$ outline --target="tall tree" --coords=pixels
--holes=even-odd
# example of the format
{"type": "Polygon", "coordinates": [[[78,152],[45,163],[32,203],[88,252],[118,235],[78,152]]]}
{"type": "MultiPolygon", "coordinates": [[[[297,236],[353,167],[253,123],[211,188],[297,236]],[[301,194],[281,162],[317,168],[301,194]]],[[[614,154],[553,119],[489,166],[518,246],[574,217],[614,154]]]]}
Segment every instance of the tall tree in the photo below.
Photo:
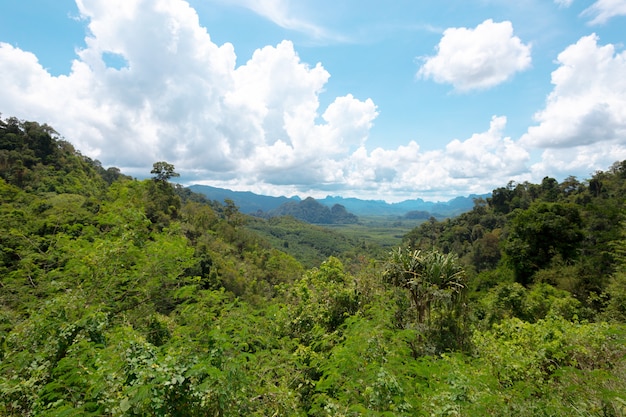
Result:
{"type": "Polygon", "coordinates": [[[153,164],[153,168],[150,173],[154,175],[153,180],[161,182],[165,182],[169,181],[172,177],[179,177],[180,175],[179,173],[175,172],[175,168],[173,164],[168,163],[164,161],[160,161],[153,164]]]}
{"type": "Polygon", "coordinates": [[[532,275],[538,270],[549,266],[553,258],[558,255],[565,261],[576,258],[578,248],[583,238],[582,227],[582,221],[579,210],[575,205],[558,203],[535,202],[526,210],[518,210],[511,221],[510,231],[504,249],[507,258],[515,273],[517,281],[524,285],[530,284],[532,275]]]}

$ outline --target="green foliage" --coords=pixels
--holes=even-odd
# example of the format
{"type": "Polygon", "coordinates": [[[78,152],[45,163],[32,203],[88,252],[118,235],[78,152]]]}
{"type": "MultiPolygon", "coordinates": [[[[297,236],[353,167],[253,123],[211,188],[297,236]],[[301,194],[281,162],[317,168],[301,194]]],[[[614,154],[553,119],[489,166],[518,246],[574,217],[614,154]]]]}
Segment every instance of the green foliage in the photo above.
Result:
{"type": "MultiPolygon", "coordinates": [[[[570,177],[561,184],[547,177],[540,185],[510,183],[487,201],[477,200],[473,211],[441,223],[432,218],[406,236],[418,250],[398,249],[378,262],[374,245],[289,218],[255,219],[244,216],[232,202],[210,202],[161,180],[135,181],[79,154],[46,125],[9,119],[0,121],[0,415],[5,416],[403,416],[521,416],[626,416],[625,239],[621,225],[626,184],[626,163],[620,163],[582,183],[570,177]],[[524,286],[514,279],[530,259],[524,286]]],[[[170,175],[167,164],[156,173],[170,175]]]]}
{"type": "Polygon", "coordinates": [[[408,290],[417,312],[417,317],[419,322],[429,321],[431,314],[431,308],[435,308],[440,304],[447,304],[448,301],[457,302],[465,286],[465,279],[464,272],[452,254],[444,255],[435,250],[427,252],[400,248],[392,252],[384,276],[386,281],[394,285],[408,290]]]}
{"type": "Polygon", "coordinates": [[[171,178],[180,176],[180,174],[176,173],[174,165],[168,163],[163,161],[153,163],[153,169],[149,172],[154,175],[153,179],[158,182],[168,182],[171,178]]]}
{"type": "MultiPolygon", "coordinates": [[[[380,322],[354,317],[349,320],[343,341],[332,349],[328,358],[321,365],[322,376],[316,386],[316,392],[313,398],[310,414],[317,416],[344,416],[369,415],[373,416],[394,415],[415,415],[410,395],[413,391],[408,374],[403,371],[407,365],[406,347],[397,334],[380,325],[380,322]]],[[[381,316],[389,315],[390,311],[386,310],[381,316]]]]}
{"type": "Polygon", "coordinates": [[[570,293],[555,288],[548,284],[543,283],[533,285],[529,290],[518,283],[502,283],[493,288],[478,301],[474,312],[484,327],[488,327],[505,319],[514,317],[531,323],[550,317],[560,317],[569,320],[574,320],[587,318],[592,315],[578,300],[572,297],[570,293]]]}
{"type": "Polygon", "coordinates": [[[553,258],[558,255],[564,261],[573,260],[577,255],[577,251],[583,238],[582,227],[582,220],[578,208],[573,205],[557,203],[541,203],[532,204],[527,210],[516,212],[510,224],[510,230],[505,247],[505,253],[515,272],[517,281],[525,285],[531,281],[531,277],[537,270],[549,266],[553,258]]]}
{"type": "Polygon", "coordinates": [[[310,196],[304,200],[296,202],[291,201],[283,204],[279,207],[267,213],[268,218],[275,217],[290,216],[308,223],[319,224],[349,224],[358,222],[358,217],[353,214],[348,212],[342,204],[334,204],[330,209],[326,206],[318,202],[310,196]]]}
{"type": "Polygon", "coordinates": [[[273,246],[291,255],[308,268],[316,266],[331,256],[340,257],[345,253],[353,250],[357,243],[343,235],[323,227],[310,225],[290,217],[276,217],[268,220],[252,219],[248,222],[247,227],[257,232],[270,242],[273,246]]]}
{"type": "Polygon", "coordinates": [[[559,318],[552,318],[532,324],[516,319],[508,319],[486,332],[474,332],[477,359],[473,366],[477,373],[472,377],[481,389],[470,394],[469,400],[461,407],[466,415],[492,414],[517,416],[552,415],[623,415],[624,388],[623,328],[612,328],[604,324],[578,324],[559,318]],[[615,376],[619,375],[616,380],[608,376],[607,369],[615,376]]]}
{"type": "Polygon", "coordinates": [[[109,179],[120,177],[113,172],[108,172],[101,167],[100,163],[82,155],[69,143],[58,138],[56,131],[47,125],[41,125],[35,122],[21,121],[15,118],[10,118],[5,120],[0,119],[0,178],[25,190],[40,193],[52,192],[59,193],[68,193],[92,196],[99,196],[105,185],[105,175],[109,179]]]}
{"type": "Polygon", "coordinates": [[[605,304],[601,317],[606,320],[617,322],[626,322],[626,232],[626,228],[622,226],[621,235],[621,239],[613,243],[614,257],[617,261],[616,271],[612,276],[609,283],[606,288],[605,292],[602,294],[605,304]]]}
{"type": "Polygon", "coordinates": [[[445,351],[451,349],[461,349],[465,347],[467,335],[465,329],[464,313],[466,285],[466,278],[464,269],[459,265],[455,256],[451,254],[443,254],[436,250],[426,251],[414,250],[398,248],[390,254],[390,258],[384,272],[384,281],[408,291],[414,309],[419,331],[428,339],[432,340],[436,352],[445,351]]]}
{"type": "Polygon", "coordinates": [[[349,281],[342,264],[338,259],[331,257],[318,268],[308,271],[292,289],[290,296],[295,305],[291,313],[293,317],[290,328],[293,336],[303,341],[310,345],[309,335],[317,326],[327,332],[334,332],[341,326],[344,320],[357,312],[359,305],[359,299],[354,282],[349,281]]]}
{"type": "Polygon", "coordinates": [[[605,292],[605,296],[608,300],[601,317],[611,321],[622,322],[622,323],[626,322],[626,273],[620,271],[613,276],[605,292]]]}
{"type": "Polygon", "coordinates": [[[168,226],[170,221],[177,218],[182,204],[180,198],[176,193],[172,185],[164,181],[150,181],[146,180],[143,184],[145,188],[145,200],[144,204],[146,216],[156,228],[163,228],[168,226]]]}
{"type": "Polygon", "coordinates": [[[497,378],[500,385],[507,388],[520,384],[528,385],[531,380],[534,385],[525,387],[537,393],[548,394],[541,391],[551,383],[557,372],[562,369],[572,368],[587,371],[613,368],[617,366],[623,366],[624,347],[620,345],[625,334],[614,334],[616,329],[604,324],[579,324],[560,318],[542,319],[533,324],[514,318],[495,325],[492,331],[474,333],[474,344],[479,355],[497,378]]]}
{"type": "Polygon", "coordinates": [[[568,177],[561,183],[547,177],[539,184],[513,182],[494,190],[490,198],[476,200],[474,209],[457,217],[439,222],[433,218],[406,234],[403,241],[406,246],[423,249],[437,248],[446,253],[456,253],[470,278],[471,298],[476,299],[485,291],[514,274],[516,280],[526,286],[542,281],[571,293],[584,304],[598,312],[604,308],[606,287],[615,271],[616,259],[615,243],[622,239],[620,228],[615,226],[622,223],[625,214],[623,197],[626,187],[623,162],[614,164],[608,171],[597,171],[589,181],[582,182],[573,177],[568,177]]]}

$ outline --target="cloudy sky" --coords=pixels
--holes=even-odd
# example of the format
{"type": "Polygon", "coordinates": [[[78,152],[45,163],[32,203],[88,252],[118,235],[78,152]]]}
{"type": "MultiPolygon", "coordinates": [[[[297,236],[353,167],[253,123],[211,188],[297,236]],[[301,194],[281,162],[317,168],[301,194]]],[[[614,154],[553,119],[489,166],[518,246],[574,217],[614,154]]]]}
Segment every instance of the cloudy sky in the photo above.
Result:
{"type": "Polygon", "coordinates": [[[0,0],[0,114],[49,124],[83,153],[139,178],[148,176],[153,162],[163,160],[174,164],[184,184],[205,184],[272,195],[326,196],[335,195],[396,201],[417,197],[433,201],[489,191],[512,180],[539,182],[547,175],[561,180],[572,174],[583,180],[626,156],[626,0],[441,0],[437,1],[389,0],[0,0]]]}

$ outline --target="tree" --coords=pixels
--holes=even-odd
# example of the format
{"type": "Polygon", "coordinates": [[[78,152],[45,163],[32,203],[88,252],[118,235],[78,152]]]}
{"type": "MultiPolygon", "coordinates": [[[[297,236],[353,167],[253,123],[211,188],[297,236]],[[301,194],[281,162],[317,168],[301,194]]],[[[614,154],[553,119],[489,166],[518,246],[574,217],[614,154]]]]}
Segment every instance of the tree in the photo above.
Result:
{"type": "Polygon", "coordinates": [[[528,210],[518,210],[511,222],[511,228],[504,249],[507,258],[515,273],[517,281],[524,285],[530,284],[530,278],[537,271],[542,268],[548,267],[555,256],[559,255],[564,262],[575,258],[583,237],[581,216],[577,206],[569,204],[537,202],[531,205],[528,210]]]}
{"type": "Polygon", "coordinates": [[[168,163],[164,161],[160,161],[153,164],[153,168],[150,173],[155,175],[153,178],[154,181],[161,182],[168,182],[171,178],[180,176],[181,175],[173,170],[175,169],[174,165],[168,163]]]}
{"type": "Polygon", "coordinates": [[[541,191],[543,200],[550,202],[554,202],[558,199],[560,191],[558,181],[555,179],[547,176],[543,178],[541,185],[541,191]]]}
{"type": "Polygon", "coordinates": [[[456,256],[449,254],[443,254],[436,250],[424,251],[399,248],[391,253],[384,275],[386,281],[394,285],[408,290],[412,301],[417,311],[418,322],[424,322],[429,320],[432,307],[446,298],[452,298],[456,295],[460,294],[465,287],[465,272],[457,262],[456,256]]]}
{"type": "Polygon", "coordinates": [[[230,199],[225,199],[224,202],[225,203],[224,208],[224,215],[229,225],[235,226],[239,226],[244,224],[244,219],[234,201],[230,199]]]}
{"type": "Polygon", "coordinates": [[[444,254],[435,249],[426,251],[399,248],[391,253],[384,272],[385,281],[395,286],[408,290],[417,318],[417,326],[427,343],[432,344],[435,351],[444,351],[465,346],[468,335],[466,331],[464,310],[465,306],[466,278],[465,270],[461,267],[456,256],[450,253],[444,254]]]}

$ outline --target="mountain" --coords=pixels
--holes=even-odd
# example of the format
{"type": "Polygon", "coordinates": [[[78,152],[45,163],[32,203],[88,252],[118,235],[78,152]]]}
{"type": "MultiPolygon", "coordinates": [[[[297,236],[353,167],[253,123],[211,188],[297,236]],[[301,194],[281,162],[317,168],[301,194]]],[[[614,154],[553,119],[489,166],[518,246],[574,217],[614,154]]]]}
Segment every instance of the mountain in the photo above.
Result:
{"type": "Polygon", "coordinates": [[[283,204],[290,202],[299,202],[301,198],[297,197],[288,198],[283,196],[279,197],[260,195],[250,192],[235,191],[203,185],[192,185],[188,187],[191,191],[204,195],[210,200],[221,202],[227,199],[232,200],[242,213],[247,214],[255,214],[259,212],[268,212],[277,208],[283,204]]]}
{"type": "Polygon", "coordinates": [[[331,208],[320,203],[311,197],[309,197],[304,200],[297,202],[294,201],[285,203],[273,210],[269,211],[266,215],[268,217],[291,216],[309,223],[316,224],[349,224],[358,222],[358,217],[353,214],[348,212],[344,206],[339,204],[334,204],[331,208]]]}
{"type": "MultiPolygon", "coordinates": [[[[338,204],[344,207],[346,211],[357,216],[403,216],[411,212],[426,212],[435,217],[452,217],[473,209],[475,198],[486,198],[492,194],[477,195],[473,194],[466,197],[457,197],[446,202],[429,202],[419,198],[395,203],[388,203],[382,200],[363,200],[356,198],[345,198],[337,196],[328,196],[323,199],[314,200],[319,203],[330,208],[338,204]]],[[[191,185],[190,190],[204,195],[211,200],[216,200],[221,202],[225,199],[230,199],[237,205],[242,213],[251,214],[268,213],[287,203],[297,203],[303,201],[298,197],[275,197],[260,195],[250,192],[242,192],[202,185],[191,185]]]]}
{"type": "Polygon", "coordinates": [[[477,195],[473,194],[467,197],[457,197],[446,202],[428,202],[420,198],[394,203],[390,203],[380,200],[362,200],[355,198],[344,198],[337,196],[329,196],[323,199],[317,200],[323,204],[329,206],[336,204],[342,204],[348,211],[360,216],[370,215],[403,216],[410,212],[421,212],[426,211],[435,217],[452,217],[471,210],[474,206],[474,200],[477,198],[485,198],[491,195],[492,194],[477,195]]]}

